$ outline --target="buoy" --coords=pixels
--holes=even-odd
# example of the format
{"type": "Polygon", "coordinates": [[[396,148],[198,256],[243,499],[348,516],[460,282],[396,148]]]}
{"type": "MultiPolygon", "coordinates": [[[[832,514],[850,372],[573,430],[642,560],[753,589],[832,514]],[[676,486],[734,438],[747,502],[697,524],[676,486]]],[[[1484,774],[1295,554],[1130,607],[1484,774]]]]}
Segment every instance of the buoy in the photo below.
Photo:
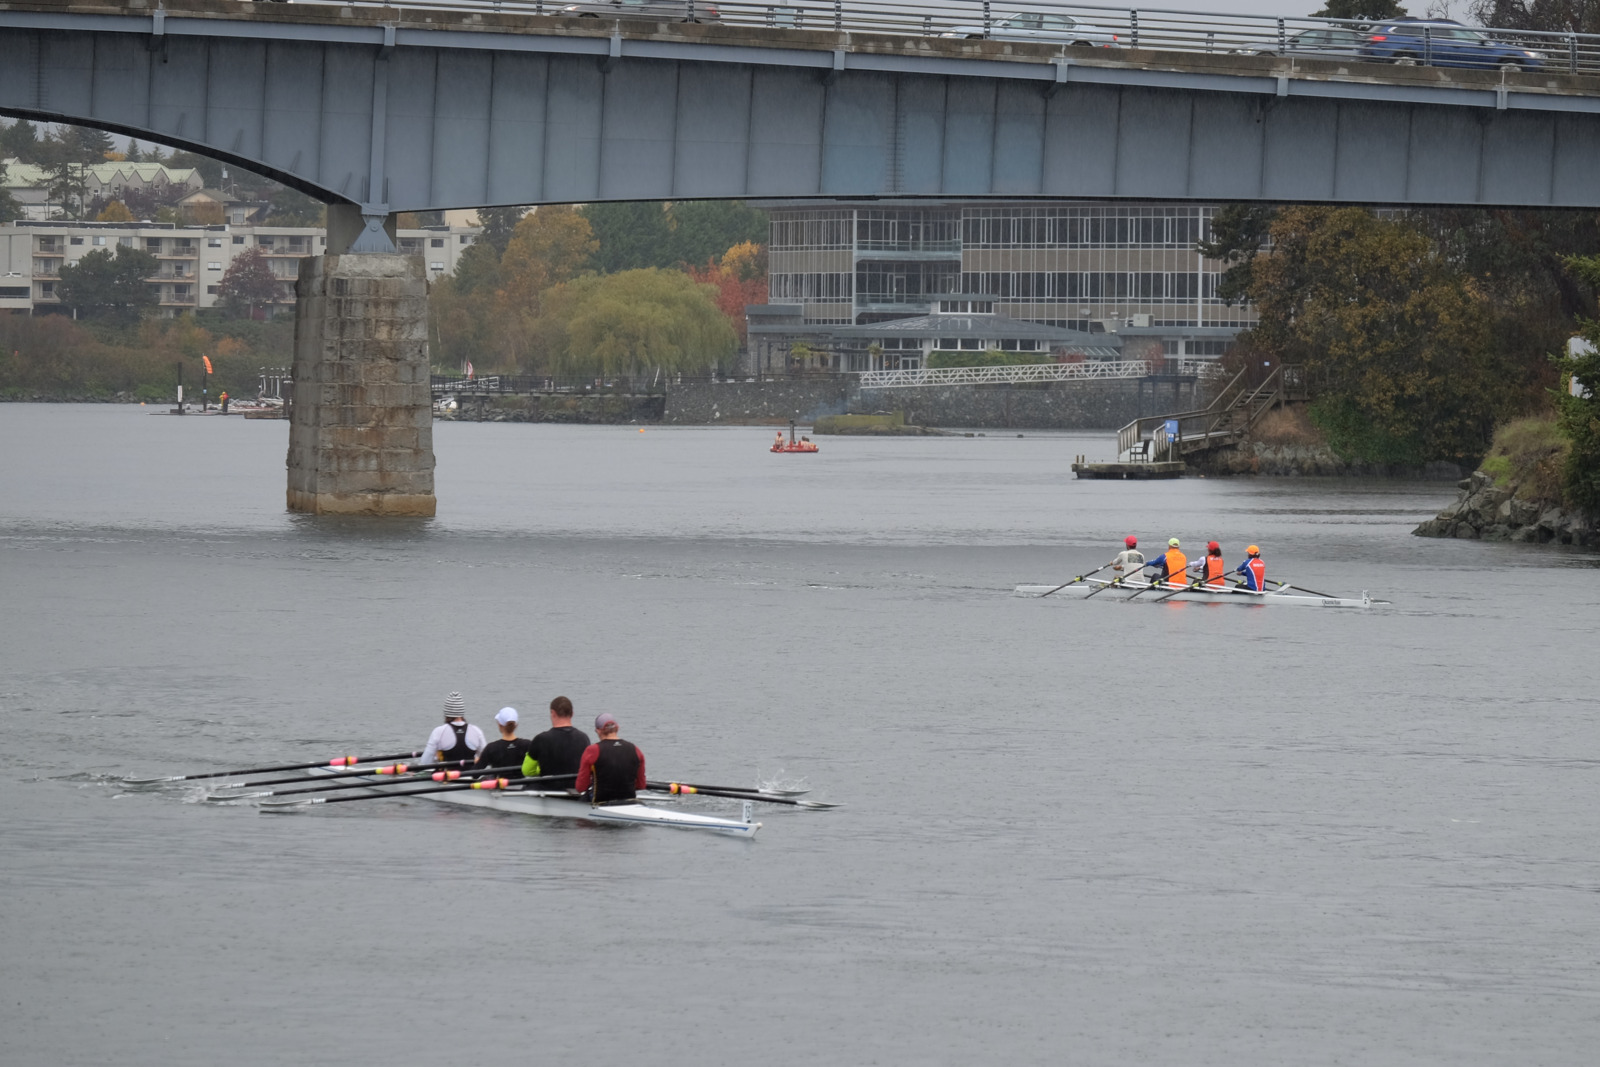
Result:
{"type": "Polygon", "coordinates": [[[640,427],[638,431],[641,434],[645,432],[645,428],[641,427],[640,427]]]}

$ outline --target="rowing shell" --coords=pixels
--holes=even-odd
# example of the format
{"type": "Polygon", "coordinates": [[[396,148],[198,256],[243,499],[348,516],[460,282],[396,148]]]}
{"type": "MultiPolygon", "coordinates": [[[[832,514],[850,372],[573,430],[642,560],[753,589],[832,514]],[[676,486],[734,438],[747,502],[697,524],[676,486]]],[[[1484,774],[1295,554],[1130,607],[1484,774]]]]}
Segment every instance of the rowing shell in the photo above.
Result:
{"type": "MultiPolygon", "coordinates": [[[[514,786],[504,790],[463,790],[419,795],[404,799],[419,799],[537,816],[625,824],[651,825],[714,832],[752,839],[763,824],[750,821],[750,804],[746,801],[743,820],[669,810],[641,803],[592,806],[587,799],[563,793],[518,790],[514,786]]],[[[298,806],[295,800],[262,801],[262,808],[298,806]]],[[[312,776],[323,777],[327,774],[318,770],[312,776]]],[[[298,803],[317,803],[320,797],[298,803]]]]}
{"type": "MultiPolygon", "coordinates": [[[[1185,589],[1174,594],[1169,587],[1162,586],[1153,590],[1148,597],[1140,597],[1138,602],[1149,603],[1159,600],[1215,603],[1270,604],[1342,608],[1366,608],[1382,602],[1372,600],[1365,590],[1359,598],[1322,597],[1284,590],[1263,593],[1230,586],[1226,589],[1185,589]]],[[[1017,585],[1013,595],[1021,597],[1040,597],[1054,589],[1053,597],[1085,597],[1111,583],[1100,579],[1087,579],[1081,584],[1072,584],[1059,588],[1048,585],[1017,585]]],[[[1149,584],[1124,582],[1117,589],[1130,592],[1151,588],[1149,584]]],[[[1115,592],[1106,594],[1114,598],[1115,592]]]]}

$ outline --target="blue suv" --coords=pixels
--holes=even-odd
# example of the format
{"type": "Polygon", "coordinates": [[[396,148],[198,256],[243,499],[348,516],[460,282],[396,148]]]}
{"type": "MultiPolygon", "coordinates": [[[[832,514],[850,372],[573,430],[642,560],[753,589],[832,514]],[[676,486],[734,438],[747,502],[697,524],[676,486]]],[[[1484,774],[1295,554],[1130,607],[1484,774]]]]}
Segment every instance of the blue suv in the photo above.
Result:
{"type": "Polygon", "coordinates": [[[1408,18],[1395,19],[1370,27],[1362,45],[1362,54],[1368,58],[1406,65],[1425,64],[1442,67],[1463,67],[1483,69],[1538,70],[1547,59],[1544,53],[1496,40],[1452,20],[1408,18]]]}

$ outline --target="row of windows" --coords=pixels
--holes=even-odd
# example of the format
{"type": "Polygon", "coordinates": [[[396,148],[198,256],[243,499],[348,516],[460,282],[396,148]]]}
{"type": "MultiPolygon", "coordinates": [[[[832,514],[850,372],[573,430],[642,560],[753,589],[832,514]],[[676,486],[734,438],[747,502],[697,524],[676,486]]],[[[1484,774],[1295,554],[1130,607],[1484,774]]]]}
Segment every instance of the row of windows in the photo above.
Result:
{"type": "Polygon", "coordinates": [[[1143,272],[1092,272],[966,272],[961,277],[963,291],[1021,300],[1109,300],[1182,301],[1215,296],[1215,274],[1143,272]]]}
{"type": "Polygon", "coordinates": [[[961,237],[961,224],[959,211],[907,210],[874,210],[858,210],[855,223],[856,245],[863,250],[958,250],[961,237]]]}
{"type": "Polygon", "coordinates": [[[853,213],[849,211],[820,211],[792,214],[780,212],[772,213],[770,227],[770,242],[773,249],[846,249],[851,247],[853,213]]]}
{"type": "Polygon", "coordinates": [[[925,263],[888,264],[863,262],[857,265],[855,277],[855,289],[858,299],[868,303],[901,303],[920,300],[938,294],[958,292],[960,273],[957,264],[925,263]]]}
{"type": "Polygon", "coordinates": [[[789,300],[847,299],[851,297],[850,286],[851,276],[833,272],[772,274],[769,279],[769,298],[774,302],[789,300]]]}
{"type": "Polygon", "coordinates": [[[1052,208],[988,209],[969,209],[963,223],[962,237],[965,247],[979,248],[1140,247],[1192,248],[1205,234],[1207,220],[1199,208],[1052,208]]]}

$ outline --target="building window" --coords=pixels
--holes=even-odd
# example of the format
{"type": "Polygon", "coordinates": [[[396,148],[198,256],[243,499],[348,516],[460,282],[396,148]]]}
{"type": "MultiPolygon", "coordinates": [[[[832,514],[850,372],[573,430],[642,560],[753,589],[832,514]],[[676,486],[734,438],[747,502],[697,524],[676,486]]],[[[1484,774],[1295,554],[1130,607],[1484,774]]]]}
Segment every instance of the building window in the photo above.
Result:
{"type": "Polygon", "coordinates": [[[40,282],[40,295],[43,297],[54,297],[54,287],[55,283],[51,281],[40,282]]]}
{"type": "Polygon", "coordinates": [[[6,286],[0,288],[0,299],[28,299],[29,295],[29,291],[27,287],[18,287],[6,286]]]}
{"type": "Polygon", "coordinates": [[[445,245],[445,240],[442,238],[432,238],[430,241],[430,247],[435,248],[443,248],[445,245]]]}
{"type": "Polygon", "coordinates": [[[93,245],[98,246],[104,246],[106,243],[106,237],[103,235],[95,235],[92,240],[93,245]]]}
{"type": "Polygon", "coordinates": [[[469,244],[471,240],[471,235],[461,235],[459,238],[459,243],[463,245],[469,244]]]}
{"type": "Polygon", "coordinates": [[[74,236],[69,239],[69,244],[76,246],[80,246],[84,244],[84,239],[78,236],[74,236]]]}
{"type": "Polygon", "coordinates": [[[146,238],[146,250],[152,253],[160,254],[162,245],[161,238],[146,238]]]}
{"type": "Polygon", "coordinates": [[[118,237],[118,247],[132,247],[134,239],[131,237],[118,237]]]}
{"type": "Polygon", "coordinates": [[[207,267],[208,271],[220,271],[223,265],[219,262],[212,261],[207,263],[207,267]]]}
{"type": "Polygon", "coordinates": [[[443,271],[446,265],[442,262],[432,262],[428,265],[430,269],[436,271],[443,271]]]}
{"type": "Polygon", "coordinates": [[[213,237],[208,239],[208,247],[214,248],[218,248],[222,247],[222,243],[221,238],[213,237]]]}
{"type": "Polygon", "coordinates": [[[207,285],[207,295],[217,295],[219,291],[219,285],[207,285]]]}
{"type": "Polygon", "coordinates": [[[232,238],[232,245],[244,245],[246,241],[245,237],[241,235],[234,235],[232,238]]]}

